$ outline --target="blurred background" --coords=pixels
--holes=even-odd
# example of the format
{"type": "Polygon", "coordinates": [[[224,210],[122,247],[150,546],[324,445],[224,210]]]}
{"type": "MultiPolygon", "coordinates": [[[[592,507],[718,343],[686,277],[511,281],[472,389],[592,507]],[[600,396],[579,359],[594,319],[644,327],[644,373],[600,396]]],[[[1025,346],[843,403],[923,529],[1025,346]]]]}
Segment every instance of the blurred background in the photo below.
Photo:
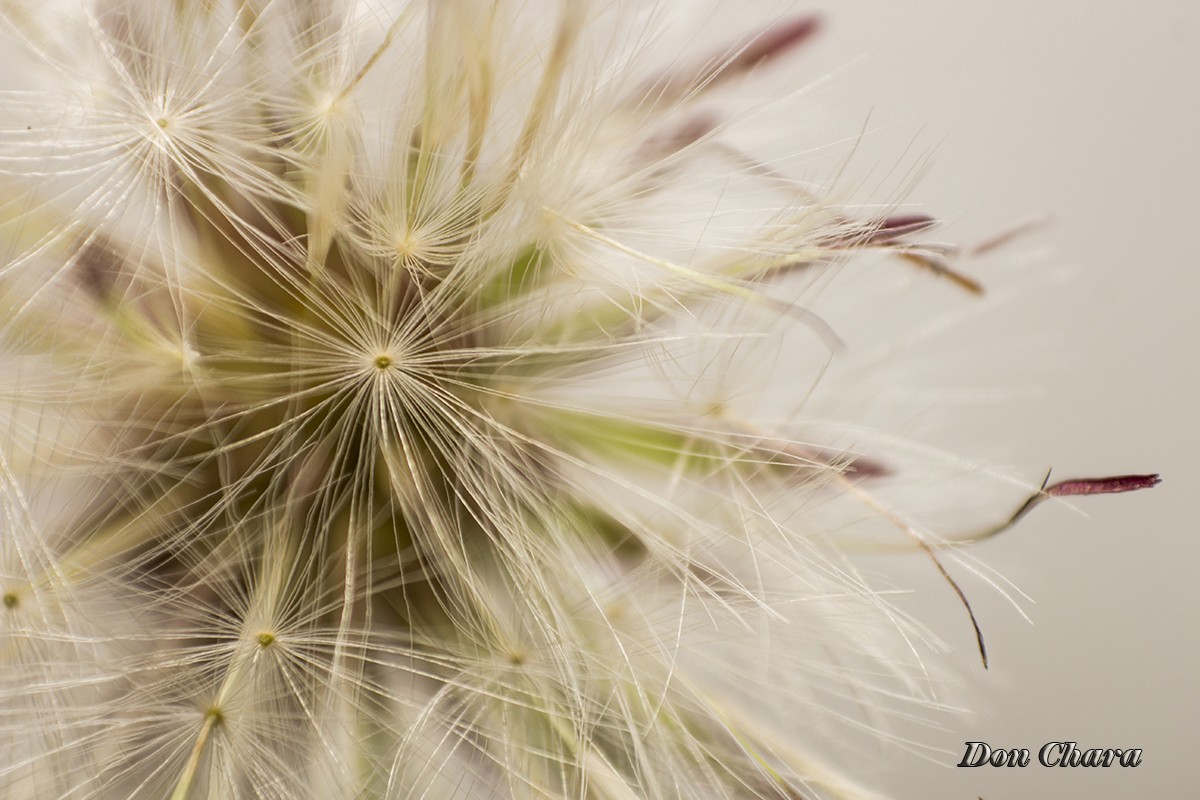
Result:
{"type": "MultiPolygon", "coordinates": [[[[1200,608],[1194,575],[1200,564],[1195,495],[1200,492],[1199,431],[1194,408],[1200,388],[1197,239],[1200,175],[1200,4],[1187,0],[1135,3],[1077,0],[966,3],[955,0],[839,0],[807,5],[763,4],[771,10],[817,11],[823,19],[822,34],[765,76],[801,97],[806,116],[785,121],[802,138],[770,141],[785,158],[832,137],[839,146],[799,158],[816,180],[834,174],[847,195],[894,203],[899,197],[948,222],[936,237],[966,244],[985,240],[1017,223],[1042,216],[1046,224],[968,270],[988,286],[989,296],[923,349],[915,362],[941,381],[930,384],[929,414],[910,421],[902,432],[1036,483],[1050,466],[1057,478],[1160,471],[1165,482],[1154,491],[1044,505],[1017,528],[970,551],[1029,596],[1019,602],[1029,621],[981,579],[958,572],[987,636],[992,668],[982,670],[962,609],[921,557],[900,557],[889,569],[898,584],[917,588],[903,603],[954,646],[974,715],[951,718],[945,731],[900,731],[943,751],[928,757],[864,754],[863,777],[901,800],[1069,798],[1107,799],[1195,797],[1193,741],[1200,730],[1200,608]],[[968,739],[1035,750],[1048,741],[1076,741],[1081,748],[1141,748],[1144,762],[1137,769],[955,768],[968,739]]],[[[716,30],[745,30],[749,16],[739,3],[722,1],[714,15],[716,30]]]]}
{"type": "Polygon", "coordinates": [[[939,443],[968,455],[995,454],[1033,481],[1050,465],[1058,478],[1158,470],[1165,483],[1149,492],[1042,507],[1016,529],[973,552],[1029,595],[1030,624],[985,585],[964,580],[987,636],[993,664],[984,674],[967,638],[951,632],[961,612],[932,580],[913,597],[914,608],[960,647],[978,714],[953,721],[949,731],[917,734],[948,751],[944,759],[913,759],[881,769],[877,784],[905,800],[1056,798],[1104,799],[1194,797],[1194,740],[1200,728],[1200,604],[1195,586],[1200,553],[1195,497],[1200,488],[1195,405],[1200,384],[1200,265],[1196,256],[1200,175],[1200,5],[1190,0],[1156,0],[1152,3],[1070,0],[965,3],[954,0],[840,0],[814,7],[825,23],[822,34],[793,64],[807,76],[829,75],[818,94],[866,133],[854,158],[868,173],[895,164],[918,165],[920,175],[908,197],[951,223],[938,234],[958,243],[983,240],[1010,224],[1046,213],[1050,222],[1011,253],[1042,249],[1021,266],[978,275],[995,291],[1016,293],[1006,309],[970,318],[955,331],[957,352],[973,351],[993,374],[1021,378],[1011,401],[958,410],[935,434],[939,443]],[[955,769],[966,739],[1034,750],[1046,741],[1075,740],[1083,747],[1142,748],[1143,764],[1135,769],[955,769]]]}

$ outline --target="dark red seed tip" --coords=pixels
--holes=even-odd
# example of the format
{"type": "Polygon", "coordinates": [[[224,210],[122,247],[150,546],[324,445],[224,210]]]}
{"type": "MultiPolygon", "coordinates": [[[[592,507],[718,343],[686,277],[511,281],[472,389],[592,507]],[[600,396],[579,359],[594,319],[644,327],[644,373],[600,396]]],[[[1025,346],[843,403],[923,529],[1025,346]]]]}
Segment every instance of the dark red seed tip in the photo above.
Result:
{"type": "Polygon", "coordinates": [[[870,478],[892,477],[892,470],[881,462],[861,456],[855,456],[846,464],[845,471],[855,477],[870,478]]]}
{"type": "Polygon", "coordinates": [[[812,37],[820,27],[819,16],[804,16],[781,22],[765,30],[732,61],[728,68],[740,72],[760,65],[790,51],[812,37]]]}
{"type": "Polygon", "coordinates": [[[903,215],[895,215],[873,221],[864,243],[872,245],[883,245],[897,242],[907,236],[924,231],[936,226],[940,222],[935,218],[921,214],[907,214],[903,215]]]}
{"type": "Polygon", "coordinates": [[[1143,474],[1141,475],[1124,475],[1099,478],[1066,480],[1056,483],[1044,489],[1045,494],[1052,497],[1120,493],[1151,488],[1159,484],[1162,480],[1158,474],[1143,474]]]}
{"type": "Polygon", "coordinates": [[[878,224],[877,230],[881,233],[889,233],[899,236],[921,231],[932,227],[938,224],[938,219],[924,214],[899,214],[884,218],[878,224]]]}

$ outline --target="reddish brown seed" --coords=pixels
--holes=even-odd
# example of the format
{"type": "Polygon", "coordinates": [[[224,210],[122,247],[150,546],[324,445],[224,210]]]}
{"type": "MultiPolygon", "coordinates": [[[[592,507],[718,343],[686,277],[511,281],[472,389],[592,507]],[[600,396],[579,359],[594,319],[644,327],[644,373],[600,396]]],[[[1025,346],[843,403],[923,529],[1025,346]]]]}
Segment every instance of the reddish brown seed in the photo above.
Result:
{"type": "Polygon", "coordinates": [[[112,294],[121,273],[121,261],[119,256],[109,244],[100,237],[95,237],[83,242],[74,256],[74,274],[86,290],[97,300],[106,300],[112,294]]]}
{"type": "MultiPolygon", "coordinates": [[[[1159,484],[1161,480],[1158,474],[1136,474],[1087,479],[1074,479],[1063,481],[1050,485],[1045,485],[1038,491],[1029,497],[1025,501],[1005,522],[978,532],[971,537],[975,541],[979,541],[1001,533],[1012,527],[1032,510],[1051,497],[1079,496],[1101,494],[1120,493],[1150,488],[1159,484]]],[[[1047,473],[1046,482],[1050,478],[1047,473]]]]}
{"type": "Polygon", "coordinates": [[[809,39],[819,29],[819,19],[815,16],[803,16],[780,22],[765,29],[738,46],[720,51],[703,61],[678,66],[640,85],[627,99],[636,106],[679,103],[719,84],[775,59],[791,51],[809,39]]]}
{"type": "Polygon", "coordinates": [[[1046,495],[1053,497],[1119,493],[1151,488],[1159,484],[1162,480],[1158,474],[1143,474],[1139,475],[1126,475],[1087,479],[1077,479],[1062,481],[1047,487],[1043,490],[1046,495]]]}
{"type": "Polygon", "coordinates": [[[819,28],[819,18],[815,16],[806,16],[784,21],[768,28],[755,38],[743,49],[729,60],[721,72],[727,74],[734,74],[754,68],[786,53],[803,43],[814,35],[819,28]]]}
{"type": "Polygon", "coordinates": [[[646,140],[639,150],[639,160],[646,161],[653,159],[661,159],[668,155],[678,152],[694,144],[714,131],[719,124],[719,120],[712,114],[701,112],[691,115],[675,126],[664,133],[656,135],[646,140]]]}
{"type": "Polygon", "coordinates": [[[788,53],[810,38],[819,28],[819,19],[814,16],[807,16],[781,22],[762,31],[743,46],[731,49],[706,62],[706,66],[697,73],[693,86],[708,88],[720,82],[740,75],[788,53]]]}
{"type": "Polygon", "coordinates": [[[973,278],[951,268],[945,260],[930,253],[909,250],[896,253],[898,256],[941,277],[946,278],[972,294],[980,295],[984,293],[984,286],[973,278]]]}
{"type": "Polygon", "coordinates": [[[873,224],[873,229],[867,241],[871,244],[881,244],[891,242],[909,235],[927,230],[937,225],[939,221],[931,216],[920,214],[909,214],[907,215],[896,215],[885,218],[873,224]]]}
{"type": "Polygon", "coordinates": [[[881,462],[860,456],[856,456],[847,463],[846,472],[854,477],[871,478],[880,478],[892,476],[892,470],[881,462]]]}

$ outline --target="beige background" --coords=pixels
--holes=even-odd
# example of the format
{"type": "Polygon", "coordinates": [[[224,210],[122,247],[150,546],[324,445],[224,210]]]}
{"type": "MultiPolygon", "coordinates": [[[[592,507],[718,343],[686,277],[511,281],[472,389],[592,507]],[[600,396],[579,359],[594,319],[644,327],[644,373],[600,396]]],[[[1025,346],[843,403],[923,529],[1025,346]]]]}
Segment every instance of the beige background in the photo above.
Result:
{"type": "Polygon", "coordinates": [[[868,131],[863,150],[882,165],[890,153],[910,164],[929,164],[910,196],[934,213],[952,215],[946,238],[970,242],[1033,213],[1050,212],[1054,222],[1033,240],[1053,247],[1020,270],[999,273],[990,285],[1018,291],[1018,303],[963,327],[984,360],[998,351],[1011,362],[996,365],[997,373],[1030,377],[1041,392],[978,411],[981,424],[948,424],[941,442],[974,454],[996,452],[1032,479],[1049,464],[1060,477],[1159,470],[1166,482],[1151,493],[1094,499],[1037,511],[1020,529],[975,551],[1032,597],[1030,625],[992,592],[969,586],[994,656],[990,673],[973,664],[968,639],[952,633],[958,614],[931,581],[917,600],[938,631],[965,649],[963,663],[980,712],[941,732],[917,734],[949,751],[945,757],[880,766],[878,784],[904,800],[1054,798],[1179,798],[1195,796],[1200,709],[1197,574],[1200,563],[1197,379],[1200,213],[1200,2],[1175,0],[1134,3],[1076,0],[1007,0],[1003,2],[846,0],[816,5],[827,23],[821,39],[792,63],[809,76],[837,71],[821,94],[868,131]],[[1138,769],[953,769],[966,738],[1034,750],[1048,740],[1075,740],[1085,747],[1140,747],[1145,753],[1138,769]],[[1048,279],[1073,267],[1071,280],[1048,279]]]}
{"type": "MultiPolygon", "coordinates": [[[[1016,530],[974,551],[1033,598],[1022,604],[1033,624],[980,582],[963,579],[987,635],[993,666],[983,673],[961,612],[924,562],[900,556],[897,571],[919,577],[913,607],[958,650],[975,715],[950,719],[946,731],[912,730],[910,734],[945,751],[927,759],[863,753],[864,776],[900,800],[1164,799],[1196,797],[1200,724],[1200,602],[1196,578],[1200,568],[1200,428],[1197,421],[1200,271],[1200,0],[1027,0],[812,0],[826,22],[822,37],[779,69],[795,72],[797,89],[812,85],[812,108],[827,108],[828,119],[799,120],[801,131],[836,130],[850,138],[865,130],[853,167],[894,187],[921,173],[908,196],[951,222],[938,236],[968,243],[1040,212],[1054,215],[1050,226],[1013,251],[1020,264],[982,276],[996,293],[1016,298],[1007,306],[967,319],[954,335],[960,381],[1000,385],[1017,376],[1009,400],[954,404],[953,416],[929,436],[967,457],[993,457],[1035,481],[1049,464],[1060,477],[1160,471],[1166,482],[1152,492],[1084,501],[1040,509],[1016,530]],[[1075,740],[1085,747],[1141,747],[1145,762],[1136,769],[954,769],[966,739],[1034,750],[1049,740],[1075,740]]],[[[753,0],[710,0],[745,27],[753,0]]]]}

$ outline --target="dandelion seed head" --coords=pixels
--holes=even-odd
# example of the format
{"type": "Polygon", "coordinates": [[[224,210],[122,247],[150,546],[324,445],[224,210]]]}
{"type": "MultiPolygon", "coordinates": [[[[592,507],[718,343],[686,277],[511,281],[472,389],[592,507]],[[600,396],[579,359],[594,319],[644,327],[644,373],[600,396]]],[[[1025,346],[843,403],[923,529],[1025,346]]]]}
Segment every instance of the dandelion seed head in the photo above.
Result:
{"type": "MultiPolygon", "coordinates": [[[[12,69],[0,89],[0,354],[17,377],[0,395],[0,585],[6,638],[1,645],[0,793],[35,798],[676,798],[870,797],[834,766],[857,736],[902,746],[887,717],[938,717],[938,638],[896,609],[847,544],[860,527],[928,556],[967,602],[903,500],[887,494],[896,442],[847,418],[848,394],[819,395],[844,353],[837,329],[863,311],[851,280],[862,259],[974,290],[949,248],[926,242],[933,220],[896,207],[850,206],[787,163],[764,164],[731,133],[755,111],[739,89],[793,57],[816,26],[810,18],[780,19],[710,52],[672,53],[658,44],[674,4],[369,0],[174,3],[107,0],[4,13],[12,69]]],[[[1153,486],[1151,476],[1055,483],[1044,495],[1102,493],[1153,486]]]]}

